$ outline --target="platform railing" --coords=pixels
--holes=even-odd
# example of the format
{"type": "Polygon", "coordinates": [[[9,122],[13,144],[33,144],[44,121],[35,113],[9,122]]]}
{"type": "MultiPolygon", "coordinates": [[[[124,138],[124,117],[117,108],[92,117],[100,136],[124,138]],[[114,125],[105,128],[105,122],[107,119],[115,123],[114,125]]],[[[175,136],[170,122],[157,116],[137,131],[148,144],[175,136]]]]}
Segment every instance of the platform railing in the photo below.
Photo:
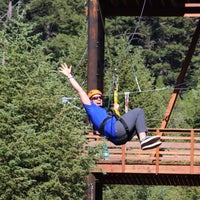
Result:
{"type": "Polygon", "coordinates": [[[103,157],[97,162],[97,166],[101,168],[106,172],[138,172],[143,173],[147,172],[154,173],[175,173],[200,174],[200,129],[171,129],[167,128],[163,129],[157,128],[148,128],[149,132],[153,135],[160,135],[161,137],[162,145],[152,150],[141,150],[140,143],[137,137],[135,137],[124,145],[117,146],[108,141],[103,140],[102,137],[100,137],[91,133],[87,135],[88,142],[87,146],[95,146],[103,142],[107,145],[110,156],[105,158],[103,157]]]}

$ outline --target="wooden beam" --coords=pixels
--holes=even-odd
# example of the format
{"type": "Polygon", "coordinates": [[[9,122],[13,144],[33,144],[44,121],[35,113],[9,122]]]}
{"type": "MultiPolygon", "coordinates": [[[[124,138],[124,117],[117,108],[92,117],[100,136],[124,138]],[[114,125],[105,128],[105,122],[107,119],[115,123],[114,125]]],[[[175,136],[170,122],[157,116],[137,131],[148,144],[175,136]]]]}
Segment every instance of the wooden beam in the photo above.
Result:
{"type": "Polygon", "coordinates": [[[190,62],[192,58],[192,56],[195,50],[200,34],[200,20],[198,21],[197,27],[193,36],[193,38],[189,47],[189,49],[184,61],[181,71],[177,79],[177,81],[175,85],[174,90],[172,94],[166,111],[161,124],[161,128],[166,128],[171,115],[173,109],[179,93],[180,91],[180,86],[183,82],[190,62]]]}
{"type": "Polygon", "coordinates": [[[142,174],[138,173],[137,174],[127,173],[109,173],[105,174],[99,173],[94,173],[94,176],[103,184],[119,184],[124,185],[122,184],[139,185],[170,185],[179,186],[177,185],[186,186],[200,186],[200,175],[198,174],[194,175],[190,175],[186,174],[185,175],[177,174],[157,174],[159,175],[147,173],[142,174]]]}
{"type": "MultiPolygon", "coordinates": [[[[167,2],[163,0],[151,1],[153,0],[147,0],[145,6],[144,13],[143,11],[143,16],[179,16],[196,17],[200,16],[200,9],[198,1],[190,1],[190,3],[186,3],[189,1],[185,1],[173,0],[167,2]]],[[[109,0],[105,1],[103,0],[99,0],[100,3],[105,17],[114,16],[138,16],[141,14],[141,10],[144,2],[143,1],[133,0],[109,0]]]]}

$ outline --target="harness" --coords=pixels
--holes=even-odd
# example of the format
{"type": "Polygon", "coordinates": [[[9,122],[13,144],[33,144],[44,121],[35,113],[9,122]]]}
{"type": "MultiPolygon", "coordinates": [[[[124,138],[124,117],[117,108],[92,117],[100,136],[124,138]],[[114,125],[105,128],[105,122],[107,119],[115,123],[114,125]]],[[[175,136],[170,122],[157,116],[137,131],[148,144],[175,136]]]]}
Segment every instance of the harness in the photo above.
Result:
{"type": "Polygon", "coordinates": [[[101,124],[100,127],[99,131],[101,136],[105,135],[104,134],[104,127],[107,121],[113,117],[111,116],[109,116],[105,118],[101,124]]]}
{"type": "Polygon", "coordinates": [[[124,127],[126,131],[126,134],[128,135],[128,139],[130,137],[130,133],[127,125],[123,118],[119,118],[119,120],[122,124],[124,127]]]}
{"type": "MultiPolygon", "coordinates": [[[[124,144],[128,141],[132,139],[133,134],[130,132],[126,123],[123,118],[120,117],[120,113],[119,113],[118,109],[114,108],[114,112],[111,110],[106,110],[108,114],[108,115],[102,122],[99,130],[100,136],[104,136],[104,129],[105,125],[109,119],[111,119],[114,115],[118,121],[122,124],[126,132],[127,137],[122,138],[118,137],[114,138],[116,137],[108,138],[108,140],[109,140],[115,144],[118,145],[124,144]],[[117,143],[116,141],[115,139],[117,139],[117,143]]],[[[119,78],[116,74],[115,79],[116,79],[114,83],[114,103],[117,104],[118,104],[118,86],[119,88],[118,79],[119,78]]]]}
{"type": "MultiPolygon", "coordinates": [[[[120,141],[116,144],[118,145],[123,144],[127,141],[128,141],[132,138],[132,134],[130,132],[126,123],[123,118],[118,118],[112,111],[112,116],[109,112],[109,116],[104,119],[100,126],[99,133],[100,131],[100,136],[104,136],[104,129],[106,122],[114,116],[119,120],[124,127],[126,131],[126,133],[128,137],[125,142],[124,140],[122,141],[120,141]]],[[[113,138],[107,138],[110,140],[113,142],[112,139],[113,138]]]]}

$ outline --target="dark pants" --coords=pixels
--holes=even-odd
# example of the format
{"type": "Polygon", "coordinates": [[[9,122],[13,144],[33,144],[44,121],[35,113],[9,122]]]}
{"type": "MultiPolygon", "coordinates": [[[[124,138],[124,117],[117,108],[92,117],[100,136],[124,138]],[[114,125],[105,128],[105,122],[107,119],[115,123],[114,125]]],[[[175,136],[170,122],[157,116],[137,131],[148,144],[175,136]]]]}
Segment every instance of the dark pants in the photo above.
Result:
{"type": "Polygon", "coordinates": [[[122,116],[120,117],[123,119],[127,126],[128,127],[129,135],[127,135],[127,132],[123,124],[118,120],[115,125],[115,129],[117,134],[117,136],[122,143],[127,142],[125,141],[131,140],[133,136],[142,132],[147,132],[147,130],[145,118],[143,109],[139,108],[135,108],[135,109],[129,111],[122,116]]]}

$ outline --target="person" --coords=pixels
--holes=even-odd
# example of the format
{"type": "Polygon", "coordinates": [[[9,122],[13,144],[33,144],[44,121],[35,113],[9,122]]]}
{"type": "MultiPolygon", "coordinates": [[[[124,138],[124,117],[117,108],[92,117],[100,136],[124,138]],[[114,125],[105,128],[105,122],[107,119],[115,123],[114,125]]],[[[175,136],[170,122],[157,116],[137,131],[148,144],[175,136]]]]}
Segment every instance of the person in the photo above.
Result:
{"type": "MultiPolygon", "coordinates": [[[[104,137],[116,145],[120,145],[124,144],[129,141],[133,138],[133,136],[137,134],[141,144],[141,149],[144,150],[151,149],[157,147],[161,145],[160,136],[157,135],[153,136],[147,136],[147,130],[144,113],[143,109],[139,108],[134,109],[129,111],[120,117],[118,117],[114,114],[109,112],[103,107],[102,94],[101,90],[95,89],[91,90],[87,94],[75,79],[72,75],[71,70],[73,66],[68,66],[65,62],[57,69],[67,77],[69,81],[72,86],[77,92],[84,107],[88,117],[91,121],[94,127],[94,129],[98,131],[100,135],[104,137]]],[[[113,106],[116,110],[118,108],[118,104],[113,106]]]]}

